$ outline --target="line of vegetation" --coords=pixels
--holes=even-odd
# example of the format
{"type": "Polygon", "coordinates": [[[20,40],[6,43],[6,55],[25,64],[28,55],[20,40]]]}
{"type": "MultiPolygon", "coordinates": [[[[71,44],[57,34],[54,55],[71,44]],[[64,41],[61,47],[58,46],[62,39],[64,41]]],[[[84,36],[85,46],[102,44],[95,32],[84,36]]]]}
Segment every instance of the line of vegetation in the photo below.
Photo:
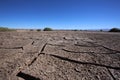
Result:
{"type": "Polygon", "coordinates": [[[118,28],[113,28],[108,31],[110,32],[120,32],[120,29],[118,28]]]}
{"type": "Polygon", "coordinates": [[[8,27],[0,27],[0,32],[12,31],[16,31],[15,30],[7,28],[8,27]]]}
{"type": "MultiPolygon", "coordinates": [[[[37,29],[35,30],[39,32],[40,31],[53,31],[53,29],[48,27],[46,27],[42,30],[43,29],[37,29]]],[[[30,31],[34,31],[34,29],[30,29],[30,31]]]]}

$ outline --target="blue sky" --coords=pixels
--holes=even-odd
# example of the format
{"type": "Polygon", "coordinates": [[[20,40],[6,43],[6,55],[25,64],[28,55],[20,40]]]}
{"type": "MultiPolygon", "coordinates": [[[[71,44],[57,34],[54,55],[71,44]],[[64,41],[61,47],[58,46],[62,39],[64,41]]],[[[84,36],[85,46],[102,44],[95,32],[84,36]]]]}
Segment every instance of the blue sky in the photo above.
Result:
{"type": "Polygon", "coordinates": [[[115,27],[120,28],[120,0],[0,0],[0,26],[3,26],[11,28],[28,29],[36,29],[40,28],[41,29],[45,27],[50,27],[54,29],[109,29],[113,27],[115,27]]]}

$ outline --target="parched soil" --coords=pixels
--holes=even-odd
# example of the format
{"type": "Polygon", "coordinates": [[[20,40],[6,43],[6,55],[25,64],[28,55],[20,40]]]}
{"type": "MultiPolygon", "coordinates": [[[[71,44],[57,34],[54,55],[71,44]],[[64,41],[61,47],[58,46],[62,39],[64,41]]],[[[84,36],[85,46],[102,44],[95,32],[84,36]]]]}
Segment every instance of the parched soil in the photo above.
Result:
{"type": "Polygon", "coordinates": [[[30,32],[0,32],[0,80],[120,80],[120,33],[100,32],[70,31],[46,31],[36,32],[32,31],[30,32]]]}

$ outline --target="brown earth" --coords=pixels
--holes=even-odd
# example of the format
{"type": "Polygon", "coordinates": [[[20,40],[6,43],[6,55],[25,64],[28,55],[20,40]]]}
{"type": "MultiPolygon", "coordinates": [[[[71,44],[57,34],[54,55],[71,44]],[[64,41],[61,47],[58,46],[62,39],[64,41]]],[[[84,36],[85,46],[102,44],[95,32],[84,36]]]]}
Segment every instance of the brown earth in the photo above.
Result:
{"type": "Polygon", "coordinates": [[[42,32],[0,32],[0,80],[120,80],[120,33],[99,32],[69,31],[49,31],[44,32],[40,31],[42,32]]]}

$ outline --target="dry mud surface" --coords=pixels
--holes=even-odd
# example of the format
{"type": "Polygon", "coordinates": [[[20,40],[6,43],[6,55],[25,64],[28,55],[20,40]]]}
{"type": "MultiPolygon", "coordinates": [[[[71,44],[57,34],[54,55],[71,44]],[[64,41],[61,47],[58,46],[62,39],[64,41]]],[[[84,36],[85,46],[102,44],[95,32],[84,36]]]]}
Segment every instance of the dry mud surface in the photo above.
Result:
{"type": "Polygon", "coordinates": [[[120,80],[120,33],[97,32],[90,32],[70,31],[56,31],[44,32],[40,31],[42,32],[0,32],[0,80],[120,80]]]}

